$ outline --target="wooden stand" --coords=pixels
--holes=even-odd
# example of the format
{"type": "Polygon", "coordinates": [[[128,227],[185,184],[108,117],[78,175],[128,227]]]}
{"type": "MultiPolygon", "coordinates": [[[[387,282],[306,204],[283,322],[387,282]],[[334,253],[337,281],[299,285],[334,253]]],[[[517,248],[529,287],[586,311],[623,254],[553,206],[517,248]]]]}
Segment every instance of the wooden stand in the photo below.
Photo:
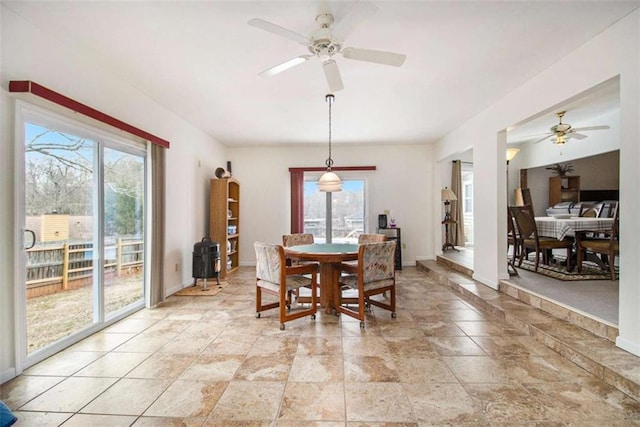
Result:
{"type": "Polygon", "coordinates": [[[449,226],[455,226],[456,222],[455,220],[447,218],[444,218],[446,219],[442,221],[442,223],[445,227],[445,243],[442,248],[443,253],[444,252],[448,249],[452,249],[458,252],[459,252],[459,250],[455,248],[455,247],[452,242],[452,238],[451,233],[449,226]]]}

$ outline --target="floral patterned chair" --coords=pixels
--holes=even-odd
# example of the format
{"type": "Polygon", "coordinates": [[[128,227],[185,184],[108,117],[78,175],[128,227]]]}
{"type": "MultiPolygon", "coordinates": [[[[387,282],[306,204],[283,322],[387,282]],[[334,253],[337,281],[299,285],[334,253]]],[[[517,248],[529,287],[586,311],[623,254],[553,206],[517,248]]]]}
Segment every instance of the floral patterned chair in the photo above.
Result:
{"type": "Polygon", "coordinates": [[[386,241],[386,236],[382,234],[360,234],[358,237],[358,244],[362,244],[377,243],[386,241]]]}
{"type": "Polygon", "coordinates": [[[255,242],[254,247],[256,254],[256,317],[260,319],[262,311],[274,308],[279,308],[280,329],[285,330],[285,322],[310,315],[315,320],[317,278],[318,264],[307,264],[292,266],[287,266],[283,247],[279,245],[259,242],[255,242]],[[311,288],[311,308],[298,310],[291,313],[291,300],[292,292],[306,286],[311,288]],[[278,298],[278,302],[263,303],[262,298],[264,292],[274,295],[278,298]],[[310,274],[310,278],[304,276],[310,274]]]}
{"type": "MultiPolygon", "coordinates": [[[[313,234],[305,233],[298,233],[294,234],[286,234],[282,236],[283,244],[284,247],[312,244],[314,243],[314,238],[313,234]]],[[[296,302],[307,304],[311,302],[311,291],[307,288],[294,291],[296,298],[296,302]]],[[[311,263],[311,261],[303,261],[287,259],[287,265],[295,265],[311,263]]],[[[316,294],[318,303],[319,301],[319,294],[316,294]]],[[[318,293],[321,288],[318,287],[318,293]]]]}
{"type": "Polygon", "coordinates": [[[339,286],[357,290],[357,297],[358,311],[344,305],[341,289],[336,290],[334,304],[336,311],[350,316],[360,320],[360,327],[365,328],[365,305],[374,305],[391,311],[391,317],[395,318],[396,299],[395,280],[395,254],[396,240],[383,242],[360,245],[357,265],[341,263],[339,269],[347,274],[340,277],[339,286]],[[371,299],[373,295],[383,294],[389,290],[389,300],[371,299]]]}

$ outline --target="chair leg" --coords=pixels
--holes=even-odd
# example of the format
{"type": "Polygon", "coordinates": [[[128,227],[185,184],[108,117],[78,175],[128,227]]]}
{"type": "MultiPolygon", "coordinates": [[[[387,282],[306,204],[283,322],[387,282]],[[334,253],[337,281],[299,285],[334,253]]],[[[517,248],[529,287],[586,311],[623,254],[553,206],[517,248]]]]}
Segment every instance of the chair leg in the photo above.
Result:
{"type": "Polygon", "coordinates": [[[609,263],[611,276],[611,280],[614,281],[616,280],[615,267],[615,254],[610,254],[609,257],[609,263]]]}
{"type": "Polygon", "coordinates": [[[537,272],[538,270],[540,258],[540,251],[538,250],[536,250],[536,258],[534,271],[537,272]]]}
{"type": "Polygon", "coordinates": [[[582,266],[584,255],[584,249],[577,249],[577,271],[578,273],[582,273],[582,266]]]}

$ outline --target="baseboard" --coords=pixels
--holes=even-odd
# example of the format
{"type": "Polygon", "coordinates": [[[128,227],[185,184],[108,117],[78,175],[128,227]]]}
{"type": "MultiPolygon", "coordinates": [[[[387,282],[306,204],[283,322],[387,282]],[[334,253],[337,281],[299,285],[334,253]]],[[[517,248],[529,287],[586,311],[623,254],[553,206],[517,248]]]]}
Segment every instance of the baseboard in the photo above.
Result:
{"type": "Polygon", "coordinates": [[[8,381],[16,377],[16,369],[14,368],[10,368],[5,370],[0,373],[0,384],[3,384],[8,381]]]}
{"type": "Polygon", "coordinates": [[[499,290],[499,283],[479,275],[475,272],[472,277],[475,280],[495,290],[499,290]]]}
{"type": "Polygon", "coordinates": [[[616,339],[616,346],[637,356],[640,356],[640,345],[622,338],[623,337],[619,336],[616,339]]]}

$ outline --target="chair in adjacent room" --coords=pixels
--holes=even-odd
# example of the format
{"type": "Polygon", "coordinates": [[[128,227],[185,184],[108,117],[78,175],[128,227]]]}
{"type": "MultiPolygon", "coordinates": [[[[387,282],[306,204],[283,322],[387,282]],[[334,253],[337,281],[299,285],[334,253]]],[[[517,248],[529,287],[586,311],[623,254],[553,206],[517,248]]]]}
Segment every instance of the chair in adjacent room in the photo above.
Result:
{"type": "Polygon", "coordinates": [[[508,216],[507,226],[508,224],[508,236],[507,234],[508,245],[513,247],[512,251],[512,255],[509,263],[515,272],[515,262],[519,255],[520,248],[521,244],[520,241],[520,237],[517,231],[517,228],[515,224],[515,220],[508,206],[507,212],[508,216]]]}
{"type": "MultiPolygon", "coordinates": [[[[340,276],[339,283],[340,288],[334,292],[334,305],[337,312],[345,314],[360,320],[360,327],[365,328],[365,310],[367,305],[374,305],[390,311],[392,319],[396,317],[395,261],[395,254],[396,240],[360,245],[357,264],[340,263],[339,270],[348,274],[340,276]],[[357,290],[357,311],[344,304],[341,287],[357,290]],[[389,291],[388,301],[371,297],[387,292],[389,291]]],[[[351,297],[348,302],[351,304],[351,297]]]]}
{"type": "Polygon", "coordinates": [[[612,230],[605,232],[591,232],[587,230],[576,232],[575,236],[577,251],[577,268],[578,272],[582,272],[584,259],[585,259],[587,250],[595,254],[600,254],[603,262],[608,264],[611,280],[616,280],[615,263],[615,259],[619,254],[619,242],[618,235],[619,223],[618,210],[616,206],[612,230]]]}
{"type": "Polygon", "coordinates": [[[598,217],[600,216],[600,212],[602,209],[602,205],[600,204],[581,203],[579,213],[579,217],[598,217]]]}
{"type": "Polygon", "coordinates": [[[548,263],[547,254],[555,249],[567,249],[566,262],[567,271],[571,269],[571,257],[574,240],[566,238],[562,240],[557,240],[556,238],[539,236],[532,207],[528,205],[523,206],[509,206],[516,225],[520,238],[519,261],[518,266],[521,266],[524,259],[528,257],[529,250],[535,251],[536,255],[534,271],[538,272],[540,257],[541,254],[543,257],[543,262],[548,263]]]}
{"type": "Polygon", "coordinates": [[[260,312],[279,307],[280,330],[285,330],[285,322],[306,316],[310,316],[315,320],[316,306],[316,297],[318,264],[313,263],[291,266],[287,266],[283,245],[255,242],[254,247],[256,255],[256,318],[262,317],[260,312]],[[308,286],[311,290],[310,308],[291,311],[292,292],[308,286]],[[263,303],[263,292],[278,297],[278,302],[263,303]],[[306,275],[311,274],[310,279],[306,275]]]}

